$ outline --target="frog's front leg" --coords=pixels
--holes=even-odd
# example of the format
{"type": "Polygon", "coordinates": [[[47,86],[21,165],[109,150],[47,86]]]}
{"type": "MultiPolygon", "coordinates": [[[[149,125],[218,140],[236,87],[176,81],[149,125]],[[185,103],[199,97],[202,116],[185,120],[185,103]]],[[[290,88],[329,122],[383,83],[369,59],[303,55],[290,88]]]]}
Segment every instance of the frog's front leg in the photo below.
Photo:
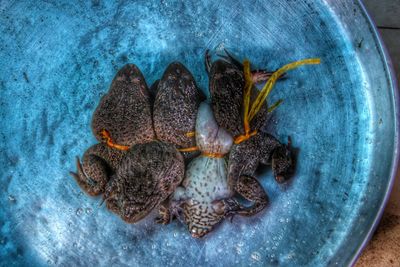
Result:
{"type": "Polygon", "coordinates": [[[240,195],[249,201],[253,202],[252,205],[247,207],[241,204],[233,197],[215,201],[213,203],[213,207],[216,212],[227,217],[237,215],[245,216],[249,217],[254,215],[258,213],[264,209],[269,203],[267,194],[257,179],[249,175],[241,175],[238,180],[235,187],[235,191],[240,195]]]}
{"type": "Polygon", "coordinates": [[[228,198],[213,201],[213,208],[216,213],[225,217],[233,216],[233,215],[237,214],[237,212],[244,209],[244,208],[237,200],[232,197],[228,198]]]}
{"type": "Polygon", "coordinates": [[[169,224],[172,220],[173,216],[171,214],[170,208],[171,202],[170,198],[168,198],[160,204],[159,209],[159,215],[155,218],[155,222],[159,224],[165,224],[163,225],[169,224]]]}
{"type": "Polygon", "coordinates": [[[170,223],[175,217],[179,218],[182,208],[182,206],[187,199],[186,197],[185,190],[183,187],[177,187],[173,195],[172,195],[167,199],[160,204],[159,211],[159,216],[155,218],[155,222],[159,224],[163,224],[165,225],[170,223]]]}

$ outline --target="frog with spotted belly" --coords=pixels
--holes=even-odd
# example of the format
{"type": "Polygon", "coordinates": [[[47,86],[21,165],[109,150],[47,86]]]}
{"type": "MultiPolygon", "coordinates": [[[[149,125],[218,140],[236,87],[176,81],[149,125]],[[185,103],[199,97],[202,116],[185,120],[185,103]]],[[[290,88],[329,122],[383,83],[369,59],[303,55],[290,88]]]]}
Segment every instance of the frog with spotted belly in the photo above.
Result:
{"type": "MultiPolygon", "coordinates": [[[[217,124],[209,104],[203,102],[200,106],[197,117],[196,126],[196,139],[197,145],[202,154],[191,161],[187,168],[185,176],[181,186],[177,188],[174,194],[170,210],[173,215],[179,216],[179,211],[183,211],[183,220],[187,225],[192,237],[201,238],[210,232],[227,217],[237,214],[246,216],[249,209],[239,203],[234,196],[234,193],[229,186],[227,179],[228,172],[226,159],[224,158],[229,152],[233,144],[233,136],[217,124]]],[[[263,189],[256,179],[246,179],[244,175],[237,183],[243,196],[251,200],[257,200],[256,203],[262,203],[267,201],[267,197],[263,189]]]]}
{"type": "Polygon", "coordinates": [[[193,237],[200,238],[209,232],[227,216],[232,212],[239,209],[240,206],[237,201],[230,197],[231,193],[226,179],[227,175],[227,166],[224,157],[229,151],[233,142],[232,136],[226,131],[218,126],[213,116],[212,110],[208,104],[204,102],[200,105],[197,117],[196,126],[196,139],[197,145],[202,154],[190,162],[187,168],[186,174],[181,187],[177,188],[174,194],[172,209],[182,209],[185,222],[188,226],[189,231],[193,237]]]}
{"type": "MultiPolygon", "coordinates": [[[[179,216],[180,211],[183,211],[183,218],[192,236],[196,238],[202,237],[214,229],[224,218],[234,215],[251,216],[259,212],[268,205],[268,197],[258,180],[251,175],[255,172],[241,172],[250,166],[257,167],[260,159],[267,158],[271,155],[273,150],[279,151],[279,147],[284,147],[274,138],[268,134],[257,133],[240,145],[234,144],[234,136],[239,136],[243,130],[241,106],[243,102],[243,95],[244,79],[242,70],[235,64],[231,63],[230,56],[211,65],[208,55],[206,53],[206,66],[210,79],[211,108],[207,103],[202,103],[197,116],[196,127],[196,138],[197,146],[202,153],[189,164],[182,187],[178,187],[174,195],[170,209],[166,209],[164,223],[168,223],[171,214],[179,216]],[[243,206],[235,198],[236,192],[253,203],[250,207],[243,206]],[[233,176],[235,178],[233,187],[228,178],[233,176]],[[240,168],[231,170],[232,166],[240,168]],[[224,158],[229,158],[228,164],[224,158]],[[262,145],[261,149],[258,145],[262,145]]],[[[274,153],[274,169],[285,168],[288,164],[285,154],[274,153]]],[[[263,71],[253,73],[252,78],[256,81],[261,81],[270,77],[271,73],[263,71]]],[[[258,125],[263,123],[268,110],[265,104],[255,121],[258,125]]],[[[253,91],[253,96],[257,92],[253,91]]]]}

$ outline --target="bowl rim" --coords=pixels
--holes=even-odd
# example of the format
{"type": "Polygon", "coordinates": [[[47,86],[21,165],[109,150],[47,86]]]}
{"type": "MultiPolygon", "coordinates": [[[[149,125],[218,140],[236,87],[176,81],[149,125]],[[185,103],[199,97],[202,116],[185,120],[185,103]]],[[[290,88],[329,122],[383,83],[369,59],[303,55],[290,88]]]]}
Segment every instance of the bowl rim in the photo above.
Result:
{"type": "Polygon", "coordinates": [[[350,266],[354,266],[371,239],[377,228],[382,217],[390,196],[396,178],[399,165],[400,138],[399,134],[400,130],[400,97],[398,85],[392,61],[388,51],[385,45],[382,37],[374,20],[368,12],[365,5],[362,0],[356,0],[362,12],[368,23],[372,33],[377,40],[378,49],[382,52],[386,70],[390,84],[390,89],[392,90],[392,94],[394,106],[394,135],[393,155],[391,172],[389,181],[384,198],[381,203],[379,209],[367,234],[350,261],[350,266]]]}

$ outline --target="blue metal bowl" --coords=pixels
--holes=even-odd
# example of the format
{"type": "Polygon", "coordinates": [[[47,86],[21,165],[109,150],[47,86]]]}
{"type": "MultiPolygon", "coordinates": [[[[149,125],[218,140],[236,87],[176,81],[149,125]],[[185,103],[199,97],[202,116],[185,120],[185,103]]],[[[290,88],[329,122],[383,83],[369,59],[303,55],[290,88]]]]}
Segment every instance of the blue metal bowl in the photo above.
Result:
{"type": "Polygon", "coordinates": [[[122,1],[115,5],[107,1],[92,0],[73,3],[69,1],[2,1],[0,5],[0,95],[1,133],[0,261],[11,266],[29,265],[92,266],[174,266],[178,265],[215,266],[251,265],[256,266],[342,266],[353,263],[370,236],[379,219],[392,184],[398,156],[398,97],[388,58],[376,31],[359,1],[310,0],[286,1],[277,0],[261,1],[122,1]],[[106,92],[116,71],[128,62],[138,64],[150,84],[160,76],[169,62],[176,60],[183,62],[193,73],[202,89],[207,92],[208,81],[204,68],[203,56],[206,49],[218,50],[226,48],[242,59],[246,57],[258,68],[275,69],[289,62],[310,57],[321,57],[322,65],[306,66],[290,72],[285,80],[278,83],[271,96],[271,102],[281,97],[285,101],[276,111],[270,121],[270,130],[284,142],[289,134],[299,151],[297,173],[290,183],[282,186],[275,183],[270,170],[260,173],[260,179],[270,198],[271,206],[259,215],[251,218],[235,217],[232,223],[226,221],[206,238],[197,241],[190,236],[185,226],[178,222],[163,226],[152,224],[152,216],[137,224],[128,225],[99,205],[100,200],[84,195],[67,172],[75,169],[74,158],[95,142],[89,127],[92,114],[102,94],[106,92]]]}

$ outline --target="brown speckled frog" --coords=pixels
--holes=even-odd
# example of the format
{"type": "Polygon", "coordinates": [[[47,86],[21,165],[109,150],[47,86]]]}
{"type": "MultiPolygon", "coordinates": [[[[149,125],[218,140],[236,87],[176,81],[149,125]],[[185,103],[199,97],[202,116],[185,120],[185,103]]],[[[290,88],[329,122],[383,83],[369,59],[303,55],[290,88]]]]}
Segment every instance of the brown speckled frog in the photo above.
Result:
{"type": "Polygon", "coordinates": [[[93,115],[91,126],[94,136],[102,143],[94,145],[87,150],[83,156],[83,165],[78,158],[77,163],[78,174],[71,173],[82,189],[90,195],[95,196],[103,193],[106,185],[109,180],[111,175],[115,172],[124,156],[126,155],[129,148],[134,145],[148,142],[154,139],[154,131],[152,126],[151,107],[149,101],[150,97],[146,83],[142,74],[136,65],[128,64],[118,71],[113,81],[107,94],[102,97],[93,115]]]}
{"type": "MultiPolygon", "coordinates": [[[[245,79],[244,66],[227,53],[220,59],[211,63],[210,56],[206,52],[206,68],[209,74],[209,87],[211,98],[212,108],[218,125],[227,130],[234,138],[234,143],[230,152],[228,162],[228,182],[231,192],[236,192],[255,204],[245,208],[234,213],[246,216],[251,216],[259,212],[267,206],[268,202],[267,194],[253,175],[260,164],[271,164],[276,180],[281,183],[287,180],[293,170],[292,154],[289,146],[282,144],[270,134],[265,133],[260,130],[265,123],[267,118],[267,113],[279,104],[279,102],[268,109],[266,102],[260,102],[260,106],[258,112],[254,114],[252,119],[246,125],[244,115],[249,113],[244,104],[245,95],[248,94],[248,103],[255,102],[259,91],[250,83],[247,93],[245,89],[247,85],[245,79]]],[[[254,84],[269,79],[273,73],[263,71],[261,72],[251,72],[248,67],[248,76],[254,84]]]]}
{"type": "Polygon", "coordinates": [[[119,215],[123,220],[129,223],[133,223],[142,219],[147,215],[162,202],[170,196],[181,182],[184,176],[184,162],[181,153],[172,145],[157,141],[152,141],[145,144],[138,144],[133,146],[122,160],[119,166],[107,185],[105,190],[104,197],[107,203],[107,208],[119,215]]]}
{"type": "Polygon", "coordinates": [[[194,92],[197,88],[191,75],[181,63],[173,63],[168,67],[160,81],[152,88],[157,88],[154,112],[155,132],[153,128],[153,119],[151,105],[151,97],[143,76],[135,65],[126,65],[117,74],[112,83],[110,90],[102,99],[94,114],[92,122],[92,129],[97,139],[103,142],[93,146],[86,151],[83,157],[83,165],[78,158],[77,165],[78,173],[71,173],[83,190],[93,196],[102,194],[106,202],[107,208],[119,215],[127,222],[133,223],[143,218],[168,197],[175,189],[184,177],[184,162],[181,154],[175,146],[184,146],[195,137],[186,135],[180,142],[181,130],[171,130],[169,119],[173,115],[181,121],[184,131],[194,131],[195,120],[182,118],[192,112],[196,115],[200,96],[194,92]],[[160,99],[167,98],[168,92],[184,92],[190,91],[193,96],[180,106],[186,109],[186,113],[178,109],[172,111],[162,107],[168,103],[160,104],[160,99]],[[178,141],[172,142],[175,137],[178,141]],[[177,82],[171,84],[171,80],[177,82]]]}

